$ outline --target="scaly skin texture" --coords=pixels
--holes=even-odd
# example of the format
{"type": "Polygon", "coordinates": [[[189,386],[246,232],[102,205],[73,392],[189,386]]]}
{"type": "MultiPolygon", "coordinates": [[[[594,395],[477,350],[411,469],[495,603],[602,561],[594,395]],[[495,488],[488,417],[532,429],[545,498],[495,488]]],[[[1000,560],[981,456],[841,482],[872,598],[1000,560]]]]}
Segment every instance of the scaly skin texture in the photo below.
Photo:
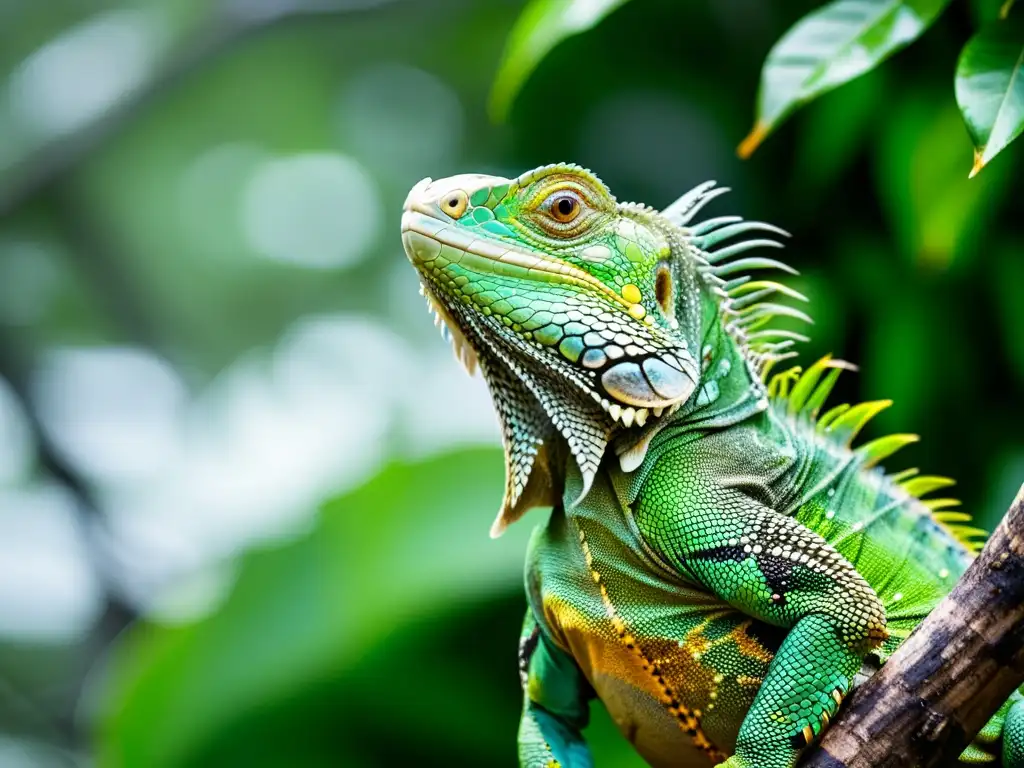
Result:
{"type": "MultiPolygon", "coordinates": [[[[660,213],[644,206],[618,203],[594,174],[575,166],[554,164],[511,179],[472,175],[419,183],[408,197],[402,225],[405,250],[421,276],[425,296],[470,372],[479,364],[494,399],[506,450],[506,489],[493,536],[533,506],[551,505],[550,520],[534,532],[526,563],[528,610],[518,648],[525,701],[519,735],[520,763],[531,768],[592,765],[583,734],[592,697],[599,696],[622,732],[652,765],[790,768],[828,723],[862,671],[878,667],[948,591],[969,563],[979,534],[948,498],[921,499],[952,482],[912,471],[888,475],[879,465],[916,436],[892,435],[852,448],[862,426],[889,402],[822,407],[845,364],[830,358],[768,377],[800,335],[770,327],[773,316],[807,317],[778,298],[804,299],[782,283],[748,276],[766,269],[790,270],[778,261],[739,254],[775,240],[732,240],[753,231],[785,234],[768,225],[725,216],[693,224],[696,211],[724,190],[703,184],[660,213]]],[[[1013,696],[959,759],[965,763],[1000,761],[1009,768],[1024,768],[1024,697],[1013,696]]]]}

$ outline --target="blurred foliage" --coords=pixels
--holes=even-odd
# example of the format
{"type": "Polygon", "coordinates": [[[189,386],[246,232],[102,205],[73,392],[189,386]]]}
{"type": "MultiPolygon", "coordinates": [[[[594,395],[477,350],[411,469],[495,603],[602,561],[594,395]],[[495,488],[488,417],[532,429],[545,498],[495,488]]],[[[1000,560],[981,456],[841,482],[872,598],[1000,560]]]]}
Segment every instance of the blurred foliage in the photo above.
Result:
{"type": "MultiPolygon", "coordinates": [[[[763,66],[754,127],[737,149],[739,156],[747,159],[773,130],[798,107],[866,73],[922,35],[948,4],[950,0],[836,0],[804,16],[779,39],[769,52],[763,66]]],[[[980,0],[973,9],[982,28],[962,50],[957,68],[956,97],[976,150],[972,177],[1024,129],[1024,28],[1017,18],[1005,24],[1015,0],[996,2],[980,0]]],[[[531,71],[550,50],[564,38],[588,29],[623,4],[626,0],[533,0],[519,19],[509,39],[506,53],[492,91],[492,113],[500,119],[508,113],[509,105],[531,71]]]]}
{"type": "MultiPolygon", "coordinates": [[[[885,4],[919,9],[916,43],[840,89],[830,69],[789,86],[770,141],[747,163],[735,159],[762,65],[777,42],[825,12],[812,0],[577,2],[358,0],[10,0],[0,3],[0,728],[0,766],[102,766],[514,764],[519,700],[515,653],[522,612],[521,559],[537,510],[496,543],[486,536],[503,484],[497,433],[481,380],[465,377],[430,324],[397,236],[401,202],[418,178],[471,171],[513,174],[546,162],[573,161],[592,167],[620,197],[663,206],[692,185],[714,177],[735,190],[713,210],[774,222],[794,234],[787,252],[816,323],[803,360],[831,351],[860,364],[862,373],[839,382],[842,399],[895,398],[873,430],[922,434],[899,461],[958,478],[965,507],[991,528],[1024,479],[1024,252],[1024,177],[1012,108],[1019,86],[1004,39],[1023,10],[996,1],[885,4]],[[957,89],[974,140],[1002,157],[975,180],[965,178],[963,121],[949,89],[956,51],[964,49],[957,89]],[[488,108],[508,115],[494,126],[488,108]]],[[[590,735],[600,767],[640,765],[597,704],[590,735]]],[[[872,64],[898,47],[881,34],[872,64]]]]}

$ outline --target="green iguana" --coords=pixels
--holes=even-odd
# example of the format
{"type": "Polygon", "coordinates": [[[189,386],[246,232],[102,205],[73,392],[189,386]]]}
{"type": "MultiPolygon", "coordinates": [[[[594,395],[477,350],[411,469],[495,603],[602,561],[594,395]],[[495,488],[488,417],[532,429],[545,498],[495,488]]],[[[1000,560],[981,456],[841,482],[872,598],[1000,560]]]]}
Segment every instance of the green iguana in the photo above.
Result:
{"type": "MultiPolygon", "coordinates": [[[[403,246],[422,279],[423,292],[468,370],[479,365],[497,408],[506,454],[506,488],[493,536],[533,506],[552,506],[551,518],[532,535],[526,570],[528,609],[519,646],[524,707],[519,734],[520,762],[530,768],[592,765],[582,734],[591,697],[598,695],[625,736],[653,766],[725,765],[731,768],[790,768],[833,717],[865,663],[882,664],[957,581],[983,536],[947,498],[920,500],[952,481],[911,470],[888,475],[879,464],[917,437],[898,433],[852,448],[857,433],[889,401],[823,407],[841,371],[852,366],[831,358],[769,377],[773,365],[792,356],[798,333],[770,327],[773,316],[807,317],[778,297],[804,298],[783,283],[749,276],[767,269],[793,271],[777,260],[740,255],[754,247],[779,245],[772,239],[735,239],[753,232],[786,234],[771,225],[725,216],[694,223],[704,205],[727,190],[706,182],[660,212],[640,204],[619,204],[597,176],[573,164],[540,167],[514,179],[471,174],[418,183],[408,196],[402,220],[403,246]]],[[[1015,693],[960,759],[966,763],[1001,760],[1008,768],[1024,768],[1024,697],[1015,693]]]]}

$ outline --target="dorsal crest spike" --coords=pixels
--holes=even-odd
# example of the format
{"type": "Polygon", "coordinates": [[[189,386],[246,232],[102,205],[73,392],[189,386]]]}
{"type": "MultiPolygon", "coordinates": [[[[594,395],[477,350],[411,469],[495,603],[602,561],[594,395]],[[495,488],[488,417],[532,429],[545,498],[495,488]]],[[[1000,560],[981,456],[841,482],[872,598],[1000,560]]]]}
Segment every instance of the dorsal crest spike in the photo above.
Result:
{"type": "Polygon", "coordinates": [[[900,483],[904,489],[912,496],[920,498],[931,492],[939,489],[953,486],[955,481],[947,477],[926,475],[910,478],[900,483]]]}
{"type": "Polygon", "coordinates": [[[729,187],[716,187],[717,181],[707,181],[693,188],[684,194],[674,202],[661,211],[661,215],[675,225],[682,227],[686,227],[696,214],[708,203],[714,199],[730,191],[729,187]]]}

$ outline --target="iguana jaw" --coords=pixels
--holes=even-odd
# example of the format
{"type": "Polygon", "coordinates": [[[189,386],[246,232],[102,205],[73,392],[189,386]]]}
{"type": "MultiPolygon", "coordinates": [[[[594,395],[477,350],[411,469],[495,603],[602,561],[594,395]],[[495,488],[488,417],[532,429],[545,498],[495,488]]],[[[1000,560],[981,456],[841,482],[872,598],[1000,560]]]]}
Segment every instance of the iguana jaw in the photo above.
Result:
{"type": "MultiPolygon", "coordinates": [[[[519,204],[531,197],[534,182],[545,174],[534,171],[515,180],[473,175],[419,183],[408,196],[402,218],[402,239],[407,255],[419,273],[426,302],[469,371],[479,365],[496,405],[506,451],[506,492],[492,535],[498,533],[532,506],[556,504],[561,497],[565,449],[573,456],[583,480],[576,503],[587,494],[611,440],[618,435],[646,435],[691,396],[699,378],[698,366],[686,345],[670,329],[678,328],[674,317],[663,315],[647,293],[647,307],[640,306],[637,286],[598,278],[599,270],[586,270],[598,249],[611,259],[615,251],[597,243],[640,238],[640,223],[630,218],[639,212],[619,210],[611,199],[593,215],[613,228],[602,230],[606,238],[576,246],[589,251],[582,261],[560,242],[540,243],[521,227],[519,204]]],[[[651,277],[657,254],[637,273],[651,277]]],[[[550,168],[551,175],[563,172],[560,166],[550,168]]]]}
{"type": "MultiPolygon", "coordinates": [[[[432,311],[445,323],[458,348],[466,344],[465,335],[452,313],[479,312],[464,295],[455,295],[445,268],[454,264],[479,276],[493,275],[543,287],[558,286],[572,288],[578,295],[583,313],[611,321],[628,312],[632,304],[590,274],[562,260],[537,252],[531,252],[494,240],[482,238],[430,214],[428,205],[411,201],[402,216],[402,235],[406,253],[420,272],[432,311]]],[[[612,419],[626,427],[640,425],[685,401],[696,387],[698,376],[696,363],[686,349],[675,347],[656,349],[652,343],[625,345],[631,356],[618,363],[602,350],[608,349],[622,355],[622,348],[595,333],[588,333],[583,337],[595,341],[596,364],[584,355],[579,380],[588,394],[612,419]]],[[[557,353],[538,344],[518,344],[540,363],[567,362],[557,353]]],[[[505,337],[518,336],[517,332],[501,327],[494,316],[479,318],[505,337]]],[[[644,334],[654,336],[649,323],[643,325],[644,334]]],[[[459,352],[459,357],[469,368],[467,355],[459,352]]]]}
{"type": "MultiPolygon", "coordinates": [[[[594,277],[570,264],[544,255],[525,252],[503,244],[477,238],[417,211],[408,211],[402,215],[403,241],[411,259],[423,258],[428,263],[440,256],[470,267],[479,274],[493,274],[588,290],[628,310],[629,303],[594,277]]],[[[682,391],[666,397],[656,391],[649,381],[641,381],[645,387],[638,392],[636,386],[618,391],[591,392],[594,399],[616,422],[621,421],[625,427],[643,426],[649,417],[659,418],[665,409],[678,404],[688,396],[694,385],[684,381],[682,391]]],[[[444,290],[425,282],[423,291],[428,303],[428,307],[446,328],[458,358],[472,376],[475,364],[470,346],[457,322],[444,304],[444,290]]],[[[681,372],[688,361],[676,355],[666,356],[671,366],[681,372]]]]}

